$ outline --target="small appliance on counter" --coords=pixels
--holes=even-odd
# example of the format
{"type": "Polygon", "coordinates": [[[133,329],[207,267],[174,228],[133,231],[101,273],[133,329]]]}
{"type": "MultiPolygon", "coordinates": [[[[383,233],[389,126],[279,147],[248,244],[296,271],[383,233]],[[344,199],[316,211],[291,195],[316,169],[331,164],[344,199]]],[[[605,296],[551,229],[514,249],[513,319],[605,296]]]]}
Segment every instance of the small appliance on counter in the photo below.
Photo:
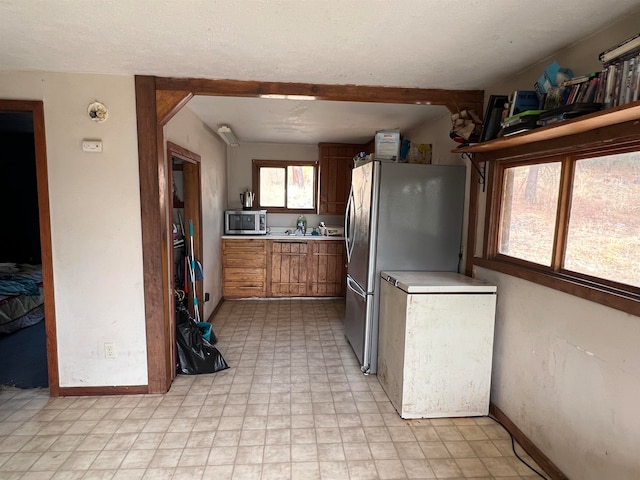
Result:
{"type": "Polygon", "coordinates": [[[246,210],[229,210],[225,211],[225,218],[224,231],[226,235],[267,235],[266,210],[246,210]]]}
{"type": "Polygon", "coordinates": [[[318,227],[318,228],[320,235],[327,236],[344,236],[344,227],[340,226],[326,226],[322,224],[318,227]]]}
{"type": "Polygon", "coordinates": [[[255,193],[252,192],[248,190],[246,190],[246,191],[240,194],[240,198],[243,210],[252,210],[253,206],[253,203],[255,199],[255,193]]]}

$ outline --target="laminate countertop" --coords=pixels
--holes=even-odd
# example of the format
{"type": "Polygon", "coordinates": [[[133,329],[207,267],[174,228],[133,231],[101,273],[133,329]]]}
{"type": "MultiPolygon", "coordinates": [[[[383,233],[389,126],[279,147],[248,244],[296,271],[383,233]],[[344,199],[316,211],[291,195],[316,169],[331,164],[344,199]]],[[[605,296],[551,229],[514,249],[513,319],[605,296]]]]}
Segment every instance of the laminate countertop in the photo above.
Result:
{"type": "Polygon", "coordinates": [[[277,240],[307,241],[314,241],[333,240],[344,241],[346,237],[340,236],[303,235],[305,236],[279,234],[268,234],[264,235],[223,235],[222,239],[254,239],[277,240]]]}

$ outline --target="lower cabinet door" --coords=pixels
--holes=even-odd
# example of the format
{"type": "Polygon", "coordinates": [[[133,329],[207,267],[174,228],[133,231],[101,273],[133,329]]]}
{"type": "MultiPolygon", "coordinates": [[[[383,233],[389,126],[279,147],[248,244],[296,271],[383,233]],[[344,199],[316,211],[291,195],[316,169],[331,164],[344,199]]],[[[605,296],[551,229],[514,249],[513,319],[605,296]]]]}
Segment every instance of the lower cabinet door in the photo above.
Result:
{"type": "Polygon", "coordinates": [[[308,268],[308,243],[305,241],[271,241],[271,258],[269,283],[270,291],[269,296],[274,297],[307,296],[308,268]]]}
{"type": "Polygon", "coordinates": [[[309,295],[318,297],[329,296],[345,296],[346,272],[346,263],[344,241],[323,240],[321,241],[314,241],[310,258],[310,287],[309,295]]]}

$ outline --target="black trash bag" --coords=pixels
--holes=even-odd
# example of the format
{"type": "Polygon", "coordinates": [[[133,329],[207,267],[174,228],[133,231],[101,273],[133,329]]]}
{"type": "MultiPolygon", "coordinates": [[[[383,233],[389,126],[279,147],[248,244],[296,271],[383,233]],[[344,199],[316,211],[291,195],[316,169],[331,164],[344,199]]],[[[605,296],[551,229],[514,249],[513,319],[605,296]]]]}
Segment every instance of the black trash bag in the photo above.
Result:
{"type": "MultiPolygon", "coordinates": [[[[177,355],[178,359],[177,366],[177,373],[191,375],[198,374],[213,373],[230,368],[219,351],[209,342],[202,336],[202,332],[200,328],[190,315],[185,305],[179,304],[176,309],[176,335],[177,355]]],[[[212,339],[216,338],[213,334],[212,339]]]]}

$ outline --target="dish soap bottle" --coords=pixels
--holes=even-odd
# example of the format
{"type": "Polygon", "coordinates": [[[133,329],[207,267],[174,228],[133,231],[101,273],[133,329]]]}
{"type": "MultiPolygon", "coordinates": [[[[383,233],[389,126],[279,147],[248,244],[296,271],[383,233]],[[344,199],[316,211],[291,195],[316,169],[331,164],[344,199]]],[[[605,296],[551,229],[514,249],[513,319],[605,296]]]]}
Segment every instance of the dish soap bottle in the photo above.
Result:
{"type": "Polygon", "coordinates": [[[306,218],[304,215],[300,215],[297,220],[297,230],[301,232],[302,236],[306,234],[307,222],[306,218]]]}

